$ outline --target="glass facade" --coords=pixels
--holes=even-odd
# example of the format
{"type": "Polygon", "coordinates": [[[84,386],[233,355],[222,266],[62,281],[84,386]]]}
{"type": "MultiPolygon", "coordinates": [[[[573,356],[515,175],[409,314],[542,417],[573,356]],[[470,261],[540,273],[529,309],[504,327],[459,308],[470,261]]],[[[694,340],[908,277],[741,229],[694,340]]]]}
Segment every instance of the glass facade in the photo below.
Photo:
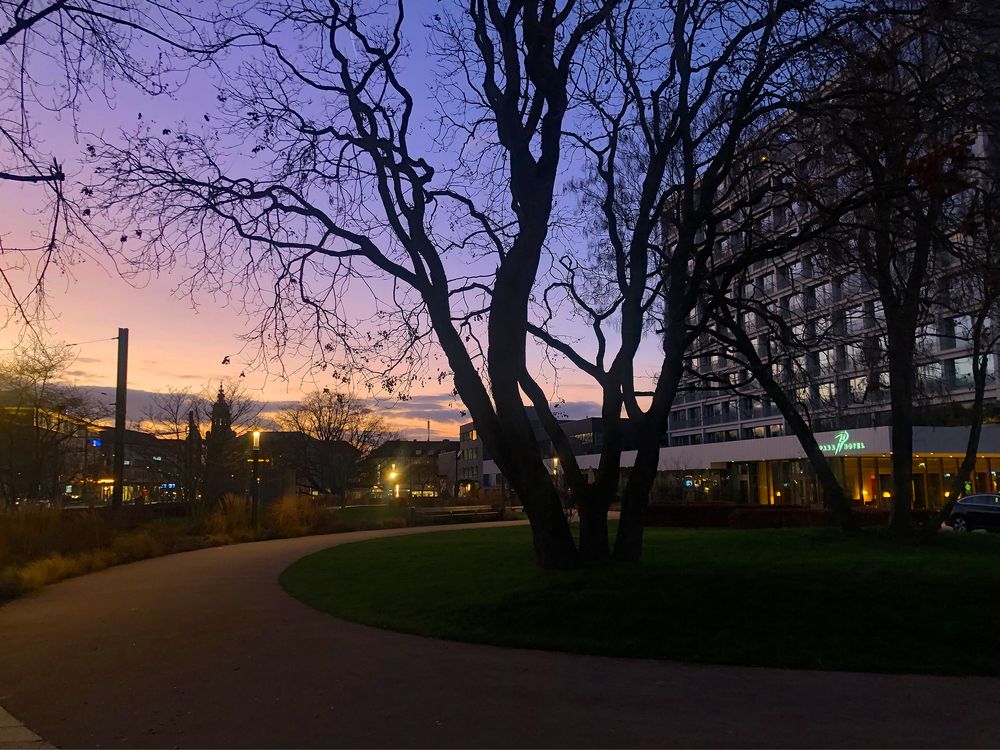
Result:
{"type": "MultiPolygon", "coordinates": [[[[707,501],[768,505],[822,506],[822,490],[807,459],[735,462],[711,469],[662,471],[658,476],[655,493],[664,499],[684,502],[707,501]]],[[[894,491],[890,456],[881,454],[869,456],[839,456],[830,458],[831,467],[855,507],[889,509],[894,491]]],[[[953,478],[959,470],[960,456],[914,455],[912,484],[914,510],[940,509],[949,497],[953,478]]],[[[1000,492],[1000,454],[979,457],[965,489],[966,493],[1000,492]]]]}

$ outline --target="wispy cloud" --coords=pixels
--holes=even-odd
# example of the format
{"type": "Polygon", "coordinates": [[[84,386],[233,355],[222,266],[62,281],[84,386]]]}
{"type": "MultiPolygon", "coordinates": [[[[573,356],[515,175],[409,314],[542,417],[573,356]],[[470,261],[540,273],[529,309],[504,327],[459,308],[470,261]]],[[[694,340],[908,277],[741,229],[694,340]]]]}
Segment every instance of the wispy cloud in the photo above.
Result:
{"type": "MultiPolygon", "coordinates": [[[[427,436],[427,421],[431,422],[430,437],[437,439],[457,439],[459,426],[472,420],[463,403],[450,393],[416,395],[401,401],[368,399],[368,405],[383,415],[392,429],[409,438],[423,438],[427,436]]],[[[130,421],[137,420],[147,415],[152,410],[157,392],[139,389],[128,389],[128,414],[130,421]]],[[[553,405],[558,417],[566,419],[579,419],[600,414],[600,405],[591,401],[567,401],[553,405]]],[[[298,400],[284,399],[263,402],[262,423],[266,425],[272,423],[276,413],[298,404],[298,400]]],[[[81,386],[94,400],[106,406],[113,406],[115,398],[115,386],[88,386],[81,386]]]]}

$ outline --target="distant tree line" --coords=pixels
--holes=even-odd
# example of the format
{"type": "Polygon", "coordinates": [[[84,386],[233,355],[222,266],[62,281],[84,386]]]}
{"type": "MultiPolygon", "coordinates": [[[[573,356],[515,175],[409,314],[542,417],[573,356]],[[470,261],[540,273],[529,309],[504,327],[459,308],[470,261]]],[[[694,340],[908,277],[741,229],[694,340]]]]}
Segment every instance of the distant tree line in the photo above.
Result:
{"type": "MultiPolygon", "coordinates": [[[[383,417],[352,393],[325,390],[306,393],[301,402],[283,408],[271,421],[262,417],[263,405],[237,378],[219,383],[214,394],[210,384],[201,391],[175,387],[154,395],[143,416],[131,423],[126,455],[131,457],[126,476],[170,491],[162,493],[188,503],[217,504],[226,494],[244,495],[248,491],[250,434],[254,429],[269,429],[263,454],[278,461],[278,470],[292,470],[301,488],[341,500],[360,479],[362,464],[375,449],[396,436],[383,417]]],[[[91,389],[71,385],[69,371],[77,355],[72,347],[37,340],[33,346],[22,347],[0,360],[0,498],[7,507],[22,502],[53,502],[65,498],[68,484],[83,502],[98,502],[99,481],[108,471],[101,461],[109,446],[101,446],[99,436],[107,433],[111,406],[94,398],[91,389]]]]}

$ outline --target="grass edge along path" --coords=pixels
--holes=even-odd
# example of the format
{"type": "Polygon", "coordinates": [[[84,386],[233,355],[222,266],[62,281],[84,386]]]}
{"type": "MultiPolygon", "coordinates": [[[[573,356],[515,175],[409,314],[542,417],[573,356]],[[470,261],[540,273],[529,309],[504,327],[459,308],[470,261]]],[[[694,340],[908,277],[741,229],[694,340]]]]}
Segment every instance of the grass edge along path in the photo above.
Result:
{"type": "Polygon", "coordinates": [[[614,656],[657,658],[688,662],[795,668],[912,673],[1000,675],[1000,644],[991,634],[1000,618],[1000,536],[946,534],[932,546],[902,545],[872,531],[853,538],[828,529],[752,530],[692,529],[648,529],[643,563],[612,564],[571,571],[539,571],[532,562],[527,527],[437,533],[344,544],[304,557],[283,572],[279,581],[288,593],[314,608],[346,620],[402,632],[468,642],[614,656]]]}

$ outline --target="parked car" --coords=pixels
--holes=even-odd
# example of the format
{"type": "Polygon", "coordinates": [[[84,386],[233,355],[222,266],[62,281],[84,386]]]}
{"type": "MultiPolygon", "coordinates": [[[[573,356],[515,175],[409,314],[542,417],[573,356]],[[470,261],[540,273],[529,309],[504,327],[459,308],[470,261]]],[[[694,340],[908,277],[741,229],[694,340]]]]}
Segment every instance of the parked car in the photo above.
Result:
{"type": "Polygon", "coordinates": [[[950,526],[956,531],[961,532],[983,529],[992,532],[1000,532],[1000,495],[992,494],[977,494],[962,498],[955,503],[946,522],[950,526]]]}

